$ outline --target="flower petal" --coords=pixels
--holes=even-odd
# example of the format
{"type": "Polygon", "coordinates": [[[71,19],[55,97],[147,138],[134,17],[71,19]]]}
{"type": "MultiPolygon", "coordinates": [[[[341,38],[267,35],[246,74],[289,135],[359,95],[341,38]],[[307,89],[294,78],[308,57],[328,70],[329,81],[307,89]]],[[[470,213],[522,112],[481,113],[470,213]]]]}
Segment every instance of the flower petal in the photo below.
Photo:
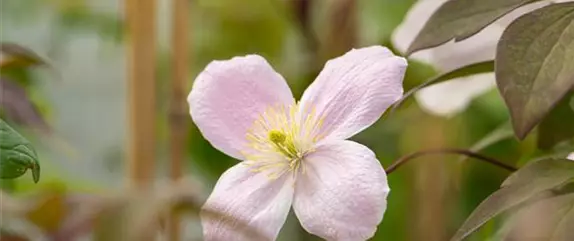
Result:
{"type": "Polygon", "coordinates": [[[431,114],[441,116],[450,117],[464,111],[473,99],[487,92],[496,86],[495,78],[493,73],[489,73],[485,74],[481,74],[466,78],[460,78],[437,84],[427,87],[415,93],[415,97],[422,109],[431,114]]]}
{"type": "Polygon", "coordinates": [[[350,141],[335,141],[322,144],[304,160],[304,168],[305,172],[298,177],[296,184],[293,206],[296,214],[304,228],[309,232],[328,240],[366,240],[373,236],[378,225],[381,221],[386,208],[386,198],[390,190],[387,181],[385,172],[372,151],[360,144],[350,141]]]}
{"type": "Polygon", "coordinates": [[[294,192],[292,175],[284,175],[275,180],[269,179],[264,172],[252,172],[248,166],[243,163],[239,163],[225,172],[218,181],[212,193],[202,208],[201,217],[205,241],[224,241],[231,240],[238,241],[242,240],[249,241],[254,240],[254,230],[261,239],[256,240],[275,240],[287,217],[291,204],[294,192]],[[205,210],[209,210],[228,215],[225,217],[217,216],[209,213],[205,210]],[[247,227],[241,225],[249,225],[247,227]]]}
{"type": "Polygon", "coordinates": [[[406,59],[392,55],[391,51],[384,47],[378,46],[366,47],[368,48],[354,49],[342,56],[327,62],[324,68],[315,81],[304,93],[301,102],[301,109],[304,115],[312,112],[322,119],[321,137],[328,138],[345,139],[354,135],[374,123],[384,112],[389,106],[401,97],[403,92],[402,83],[407,64],[406,59]]]}
{"type": "MultiPolygon", "coordinates": [[[[396,28],[391,36],[391,40],[394,47],[403,53],[407,50],[409,46],[413,41],[416,36],[422,29],[424,25],[435,11],[447,0],[419,0],[414,3],[405,16],[402,22],[396,28]]],[[[426,62],[432,62],[432,54],[428,51],[420,51],[408,57],[421,61],[426,62]]]]}
{"type": "Polygon", "coordinates": [[[188,97],[192,119],[198,127],[205,138],[217,149],[237,159],[243,159],[240,150],[247,144],[246,135],[247,131],[253,124],[258,115],[268,107],[281,104],[289,105],[295,103],[290,90],[282,75],[275,72],[265,59],[257,55],[250,55],[242,57],[237,57],[224,61],[212,61],[196,79],[192,90],[188,97]]]}
{"type": "Polygon", "coordinates": [[[567,159],[572,160],[574,161],[574,152],[572,153],[570,153],[567,157],[567,159]]]}

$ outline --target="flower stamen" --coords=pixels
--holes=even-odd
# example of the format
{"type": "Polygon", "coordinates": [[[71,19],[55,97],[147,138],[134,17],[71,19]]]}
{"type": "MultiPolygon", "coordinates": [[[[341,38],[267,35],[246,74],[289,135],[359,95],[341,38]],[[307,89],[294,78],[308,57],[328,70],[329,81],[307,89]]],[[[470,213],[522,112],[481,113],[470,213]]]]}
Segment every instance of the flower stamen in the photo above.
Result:
{"type": "Polygon", "coordinates": [[[322,138],[321,131],[323,122],[321,118],[317,118],[315,110],[308,111],[300,110],[298,103],[290,106],[286,106],[282,105],[269,108],[261,113],[249,131],[246,137],[249,143],[248,148],[243,152],[246,159],[246,164],[252,166],[252,171],[257,172],[267,171],[270,178],[276,178],[282,175],[288,171],[292,171],[295,176],[297,172],[305,170],[303,162],[305,155],[313,151],[315,143],[322,138]]]}

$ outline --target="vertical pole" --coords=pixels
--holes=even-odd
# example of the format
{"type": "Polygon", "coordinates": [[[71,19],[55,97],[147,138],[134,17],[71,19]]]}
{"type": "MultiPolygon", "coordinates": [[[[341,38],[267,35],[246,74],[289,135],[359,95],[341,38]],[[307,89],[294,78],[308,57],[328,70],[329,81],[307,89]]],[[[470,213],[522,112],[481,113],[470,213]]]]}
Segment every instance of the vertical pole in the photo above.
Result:
{"type": "Polygon", "coordinates": [[[155,87],[156,61],[155,0],[125,0],[125,6],[128,36],[127,41],[127,63],[128,69],[127,73],[128,121],[128,131],[127,174],[130,186],[143,189],[150,188],[154,175],[154,165],[156,141],[156,100],[155,87]]]}
{"type": "MultiPolygon", "coordinates": [[[[186,100],[186,84],[189,62],[188,57],[189,51],[188,33],[189,9],[188,0],[172,0],[172,53],[172,71],[171,92],[169,124],[170,142],[170,175],[173,182],[177,182],[182,177],[184,166],[184,160],[186,144],[187,131],[187,127],[186,123],[188,115],[186,100]]],[[[182,240],[180,239],[181,232],[180,227],[181,223],[177,213],[173,212],[170,219],[168,232],[169,240],[174,241],[182,240]]]]}
{"type": "MultiPolygon", "coordinates": [[[[447,178],[450,164],[443,159],[451,157],[437,156],[428,156],[424,162],[418,162],[415,177],[414,175],[415,183],[414,194],[416,202],[415,225],[412,240],[438,241],[447,239],[446,234],[444,230],[448,230],[447,226],[448,220],[448,209],[449,195],[447,178]]],[[[421,146],[419,150],[440,148],[448,145],[447,126],[447,122],[437,117],[425,117],[425,123],[416,128],[420,136],[425,136],[419,140],[421,146]]]]}

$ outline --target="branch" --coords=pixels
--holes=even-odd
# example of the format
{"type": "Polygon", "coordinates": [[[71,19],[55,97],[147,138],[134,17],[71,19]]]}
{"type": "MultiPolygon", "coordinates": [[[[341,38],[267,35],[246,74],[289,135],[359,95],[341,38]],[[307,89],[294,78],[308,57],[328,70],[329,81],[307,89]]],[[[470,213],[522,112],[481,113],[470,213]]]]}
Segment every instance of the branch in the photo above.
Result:
{"type": "Polygon", "coordinates": [[[399,167],[411,160],[422,156],[436,154],[453,154],[464,155],[475,159],[481,161],[491,164],[509,171],[513,172],[517,170],[517,168],[502,162],[493,158],[488,157],[478,153],[473,152],[468,150],[462,149],[446,148],[448,149],[439,149],[427,150],[413,153],[402,157],[397,160],[392,164],[385,170],[387,174],[391,174],[393,172],[399,167]]]}

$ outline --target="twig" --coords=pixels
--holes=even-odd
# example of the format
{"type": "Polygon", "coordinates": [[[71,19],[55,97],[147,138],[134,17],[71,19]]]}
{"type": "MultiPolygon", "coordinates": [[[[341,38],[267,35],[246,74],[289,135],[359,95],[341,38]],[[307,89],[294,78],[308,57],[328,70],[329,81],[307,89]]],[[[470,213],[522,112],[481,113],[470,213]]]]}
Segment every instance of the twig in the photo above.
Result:
{"type": "Polygon", "coordinates": [[[439,149],[427,150],[413,153],[402,157],[397,160],[387,168],[385,170],[387,174],[391,174],[393,172],[399,167],[411,160],[422,156],[436,154],[455,154],[464,155],[475,159],[481,161],[491,164],[509,171],[513,172],[517,170],[517,168],[502,162],[493,158],[488,157],[478,153],[473,152],[468,150],[462,149],[446,148],[448,149],[439,149]]]}

